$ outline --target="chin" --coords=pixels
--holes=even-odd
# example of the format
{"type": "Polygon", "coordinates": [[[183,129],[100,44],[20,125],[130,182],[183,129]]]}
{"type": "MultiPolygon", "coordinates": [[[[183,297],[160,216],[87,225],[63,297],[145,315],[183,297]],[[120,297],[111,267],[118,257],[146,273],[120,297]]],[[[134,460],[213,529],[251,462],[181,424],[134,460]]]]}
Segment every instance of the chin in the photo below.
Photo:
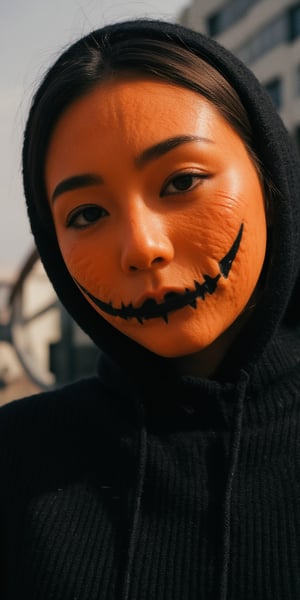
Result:
{"type": "Polygon", "coordinates": [[[189,344],[186,343],[184,344],[181,343],[179,346],[169,345],[164,345],[164,347],[159,346],[155,345],[148,346],[144,345],[144,346],[153,353],[163,358],[168,358],[172,359],[181,358],[192,355],[197,354],[201,352],[211,344],[204,345],[206,344],[201,345],[189,344]]]}
{"type": "Polygon", "coordinates": [[[105,316],[107,321],[124,335],[131,339],[142,347],[163,358],[178,358],[196,354],[203,351],[225,336],[226,338],[226,330],[231,325],[222,319],[218,322],[215,315],[210,317],[203,315],[195,319],[196,313],[188,307],[182,311],[178,311],[169,314],[168,324],[160,318],[145,320],[142,325],[133,319],[129,321],[117,318],[112,319],[105,316]],[[214,326],[209,328],[209,323],[214,326]]]}
{"type": "Polygon", "coordinates": [[[169,325],[165,325],[165,328],[156,331],[156,333],[152,327],[148,336],[146,330],[143,335],[129,335],[128,332],[124,333],[138,344],[155,354],[163,358],[178,358],[198,353],[204,350],[214,342],[216,338],[213,336],[207,336],[199,335],[195,332],[192,336],[190,332],[179,330],[177,326],[172,332],[172,327],[168,329],[169,325]]]}

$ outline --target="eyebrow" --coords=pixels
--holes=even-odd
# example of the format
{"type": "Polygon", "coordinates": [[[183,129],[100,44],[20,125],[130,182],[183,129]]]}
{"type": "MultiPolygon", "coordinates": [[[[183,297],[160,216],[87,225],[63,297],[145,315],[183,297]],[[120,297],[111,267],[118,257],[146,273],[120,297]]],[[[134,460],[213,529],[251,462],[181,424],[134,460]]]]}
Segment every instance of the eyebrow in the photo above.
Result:
{"type": "MultiPolygon", "coordinates": [[[[140,169],[150,162],[162,156],[177,147],[183,144],[195,142],[214,143],[211,139],[205,137],[190,135],[180,135],[162,141],[144,150],[135,160],[135,164],[138,169],[140,169]]],[[[52,195],[52,202],[54,202],[58,196],[70,191],[95,185],[103,184],[104,180],[100,175],[92,174],[83,174],[72,176],[63,180],[56,186],[52,195]]]]}
{"type": "Polygon", "coordinates": [[[67,192],[78,189],[88,187],[94,185],[98,185],[103,183],[102,177],[98,175],[88,174],[81,174],[83,175],[78,175],[67,178],[63,180],[56,186],[52,195],[52,202],[54,202],[57,197],[67,192]]]}
{"type": "Polygon", "coordinates": [[[208,143],[215,143],[210,139],[205,137],[190,135],[180,135],[162,141],[146,149],[135,159],[135,163],[138,169],[144,167],[147,163],[160,157],[180,145],[197,141],[208,143]]]}

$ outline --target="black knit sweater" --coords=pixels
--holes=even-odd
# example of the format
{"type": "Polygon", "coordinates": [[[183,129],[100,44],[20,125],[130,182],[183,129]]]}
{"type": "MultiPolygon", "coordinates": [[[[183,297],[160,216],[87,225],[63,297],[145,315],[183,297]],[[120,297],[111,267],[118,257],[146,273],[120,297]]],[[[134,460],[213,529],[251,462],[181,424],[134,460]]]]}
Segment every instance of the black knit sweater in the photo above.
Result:
{"type": "MultiPolygon", "coordinates": [[[[105,28],[105,36],[168,36],[205,57],[227,77],[238,92],[247,109],[253,130],[257,133],[257,154],[279,191],[273,213],[271,256],[268,266],[268,286],[252,318],[230,350],[214,379],[183,377],[173,372],[172,361],[155,357],[108,326],[85,301],[67,273],[53,237],[36,210],[31,187],[24,170],[24,185],[32,229],[46,270],[66,308],[102,350],[98,376],[55,390],[11,403],[0,410],[0,598],[4,600],[197,600],[296,600],[300,598],[300,326],[299,295],[300,251],[300,167],[288,136],[265,93],[250,72],[230,54],[205,37],[176,26],[155,22],[135,22],[105,28]]],[[[24,165],[28,149],[27,130],[24,147],[24,165]]],[[[97,45],[97,33],[89,39],[97,45]]]]}
{"type": "Polygon", "coordinates": [[[101,378],[89,379],[54,392],[15,402],[3,408],[0,422],[2,583],[7,584],[2,599],[79,600],[147,599],[166,600],[198,599],[263,600],[295,600],[300,597],[300,367],[300,346],[287,335],[273,345],[250,378],[243,373],[239,385],[210,382],[187,378],[177,383],[178,402],[174,402],[174,388],[160,410],[152,405],[148,415],[140,415],[132,401],[138,392],[106,363],[101,378]]]}

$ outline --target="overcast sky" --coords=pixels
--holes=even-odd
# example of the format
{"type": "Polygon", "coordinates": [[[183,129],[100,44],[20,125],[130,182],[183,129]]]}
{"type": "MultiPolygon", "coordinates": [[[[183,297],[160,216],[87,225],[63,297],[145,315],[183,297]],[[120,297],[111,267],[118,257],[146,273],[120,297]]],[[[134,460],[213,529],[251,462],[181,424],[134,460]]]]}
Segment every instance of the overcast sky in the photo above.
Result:
{"type": "Polygon", "coordinates": [[[1,205],[0,232],[0,271],[7,268],[16,270],[23,262],[33,246],[33,240],[29,230],[25,209],[21,181],[20,157],[24,125],[31,96],[46,68],[53,62],[64,46],[91,30],[109,23],[136,17],[154,17],[175,21],[180,10],[192,0],[0,0],[0,201],[1,205]]]}

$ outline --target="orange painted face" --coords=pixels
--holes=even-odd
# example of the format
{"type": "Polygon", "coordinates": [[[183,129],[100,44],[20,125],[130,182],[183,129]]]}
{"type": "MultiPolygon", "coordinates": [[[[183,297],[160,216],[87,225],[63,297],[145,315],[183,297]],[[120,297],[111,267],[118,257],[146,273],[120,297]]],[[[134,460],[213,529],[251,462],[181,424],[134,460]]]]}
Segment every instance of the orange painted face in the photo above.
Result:
{"type": "Polygon", "coordinates": [[[76,101],[61,117],[55,129],[49,146],[46,163],[46,184],[59,244],[66,266],[87,300],[101,316],[128,337],[161,356],[178,357],[201,351],[219,338],[236,320],[247,304],[256,286],[264,261],[266,245],[266,225],[263,193],[258,175],[242,141],[211,103],[192,91],[165,83],[144,79],[123,80],[103,84],[83,98],[76,101]]]}

